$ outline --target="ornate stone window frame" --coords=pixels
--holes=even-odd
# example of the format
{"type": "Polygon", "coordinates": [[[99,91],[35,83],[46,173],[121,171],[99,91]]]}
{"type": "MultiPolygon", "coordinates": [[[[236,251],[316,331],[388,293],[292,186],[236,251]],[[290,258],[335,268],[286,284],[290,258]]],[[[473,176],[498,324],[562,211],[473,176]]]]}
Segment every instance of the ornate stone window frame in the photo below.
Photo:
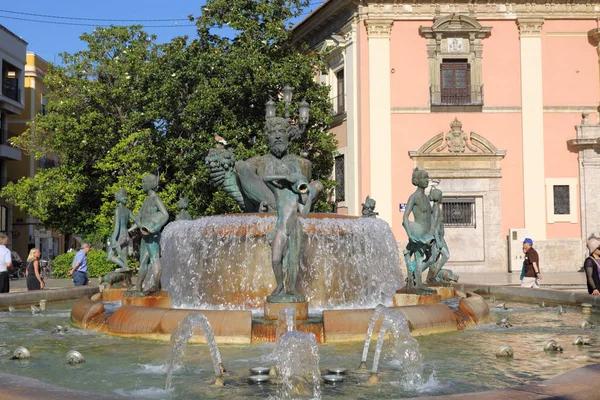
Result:
{"type": "MultiPolygon", "coordinates": [[[[337,73],[342,70],[346,71],[346,47],[350,42],[351,36],[348,34],[343,35],[339,34],[333,34],[330,38],[326,39],[317,50],[322,53],[327,53],[325,61],[327,69],[326,74],[321,76],[321,84],[327,84],[330,88],[330,98],[332,102],[332,112],[334,116],[334,120],[330,126],[336,126],[346,119],[346,110],[342,113],[337,113],[338,106],[337,101],[338,92],[337,91],[337,73]]],[[[346,87],[344,87],[344,96],[347,92],[346,87]]],[[[345,80],[344,85],[347,84],[345,80]]]]}
{"type": "Polygon", "coordinates": [[[576,178],[545,178],[546,192],[547,223],[565,222],[574,223],[578,222],[577,191],[578,179],[576,178]],[[569,186],[569,214],[554,214],[554,186],[558,186],[560,185],[569,186]]]}
{"type": "Polygon", "coordinates": [[[460,108],[471,107],[481,108],[483,104],[482,61],[483,45],[483,40],[489,36],[492,28],[483,26],[475,19],[466,15],[452,14],[434,20],[433,26],[420,26],[419,31],[420,35],[427,39],[427,53],[429,64],[430,99],[432,110],[436,107],[442,107],[441,111],[447,111],[449,105],[442,104],[441,91],[435,88],[441,88],[441,76],[440,69],[444,59],[448,60],[457,59],[466,59],[470,67],[471,104],[459,106],[460,108]]]}

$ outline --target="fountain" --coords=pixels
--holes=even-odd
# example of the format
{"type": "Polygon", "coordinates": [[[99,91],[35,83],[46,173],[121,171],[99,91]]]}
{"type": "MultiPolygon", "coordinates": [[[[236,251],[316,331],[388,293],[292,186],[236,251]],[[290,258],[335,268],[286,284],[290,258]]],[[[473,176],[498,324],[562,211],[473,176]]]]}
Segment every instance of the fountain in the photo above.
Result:
{"type": "Polygon", "coordinates": [[[321,395],[320,385],[319,356],[316,340],[313,334],[297,331],[290,331],[283,334],[280,341],[277,345],[277,370],[282,381],[282,385],[278,389],[278,399],[319,399],[321,395]]]}
{"type": "Polygon", "coordinates": [[[225,371],[219,350],[217,346],[211,326],[206,317],[200,313],[187,315],[177,326],[171,337],[171,346],[172,350],[165,387],[166,390],[170,390],[174,368],[184,355],[186,346],[188,342],[194,333],[194,329],[198,327],[201,329],[208,345],[215,373],[215,386],[224,386],[223,374],[225,371]]]}

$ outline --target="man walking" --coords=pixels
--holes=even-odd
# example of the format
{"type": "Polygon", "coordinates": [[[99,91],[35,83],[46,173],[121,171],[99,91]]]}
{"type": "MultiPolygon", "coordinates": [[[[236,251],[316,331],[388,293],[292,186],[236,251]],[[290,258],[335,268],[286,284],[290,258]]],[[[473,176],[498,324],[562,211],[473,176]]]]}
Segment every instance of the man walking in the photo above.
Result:
{"type": "Polygon", "coordinates": [[[10,288],[9,282],[9,278],[8,269],[12,269],[12,261],[11,252],[6,246],[8,243],[8,236],[4,234],[0,234],[0,293],[8,293],[10,288]]]}
{"type": "Polygon", "coordinates": [[[523,242],[523,250],[525,257],[523,265],[525,270],[525,273],[522,279],[521,287],[536,288],[540,288],[539,282],[542,278],[540,273],[539,260],[539,256],[537,252],[533,247],[533,242],[531,238],[526,238],[523,242]]]}
{"type": "Polygon", "coordinates": [[[88,284],[87,252],[90,250],[90,243],[82,243],[82,247],[77,253],[74,259],[72,265],[72,269],[68,273],[69,276],[73,276],[73,281],[76,286],[83,286],[88,284]]]}

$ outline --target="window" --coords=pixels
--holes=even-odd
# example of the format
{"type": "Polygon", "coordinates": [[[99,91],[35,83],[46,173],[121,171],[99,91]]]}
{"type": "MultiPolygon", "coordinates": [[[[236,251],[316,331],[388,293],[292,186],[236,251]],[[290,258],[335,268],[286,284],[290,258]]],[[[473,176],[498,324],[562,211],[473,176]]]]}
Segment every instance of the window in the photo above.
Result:
{"type": "Polygon", "coordinates": [[[443,200],[442,209],[444,221],[444,226],[449,227],[463,227],[476,228],[476,215],[475,198],[444,198],[443,200]]]}
{"type": "Polygon", "coordinates": [[[577,223],[578,219],[577,214],[577,178],[546,178],[546,196],[547,222],[550,223],[562,222],[577,223]]]}
{"type": "Polygon", "coordinates": [[[471,103],[470,67],[470,66],[466,60],[444,60],[440,67],[441,81],[441,103],[449,105],[463,105],[471,103]]]}
{"type": "Polygon", "coordinates": [[[554,209],[554,214],[559,215],[565,215],[570,213],[570,187],[567,185],[553,185],[554,209]]]}
{"type": "Polygon", "coordinates": [[[483,105],[482,60],[483,48],[483,39],[487,38],[491,31],[491,27],[484,27],[473,18],[465,15],[453,14],[436,19],[432,26],[421,26],[419,30],[420,34],[427,39],[427,53],[429,61],[429,77],[430,103],[432,110],[447,111],[448,106],[460,106],[461,110],[469,106],[471,111],[480,110],[483,105]]]}
{"type": "Polygon", "coordinates": [[[336,109],[336,114],[341,114],[345,112],[345,102],[344,79],[344,69],[335,72],[336,80],[336,99],[335,103],[336,109]]]}
{"type": "Polygon", "coordinates": [[[42,96],[41,105],[40,113],[43,115],[46,115],[46,97],[44,96],[42,96]]]}
{"type": "Polygon", "coordinates": [[[335,197],[336,203],[343,202],[345,201],[345,176],[344,155],[340,155],[335,157],[335,167],[334,165],[335,180],[337,184],[335,188],[335,197]]]}

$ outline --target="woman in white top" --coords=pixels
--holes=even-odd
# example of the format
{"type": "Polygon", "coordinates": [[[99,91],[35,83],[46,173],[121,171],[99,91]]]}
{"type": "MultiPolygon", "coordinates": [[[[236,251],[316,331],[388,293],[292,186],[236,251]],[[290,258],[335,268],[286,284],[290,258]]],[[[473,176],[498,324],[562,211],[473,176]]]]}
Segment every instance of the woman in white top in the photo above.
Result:
{"type": "Polygon", "coordinates": [[[4,234],[0,234],[0,293],[8,293],[10,289],[9,283],[8,268],[12,269],[12,259],[10,250],[6,246],[8,242],[8,236],[4,234]]]}

